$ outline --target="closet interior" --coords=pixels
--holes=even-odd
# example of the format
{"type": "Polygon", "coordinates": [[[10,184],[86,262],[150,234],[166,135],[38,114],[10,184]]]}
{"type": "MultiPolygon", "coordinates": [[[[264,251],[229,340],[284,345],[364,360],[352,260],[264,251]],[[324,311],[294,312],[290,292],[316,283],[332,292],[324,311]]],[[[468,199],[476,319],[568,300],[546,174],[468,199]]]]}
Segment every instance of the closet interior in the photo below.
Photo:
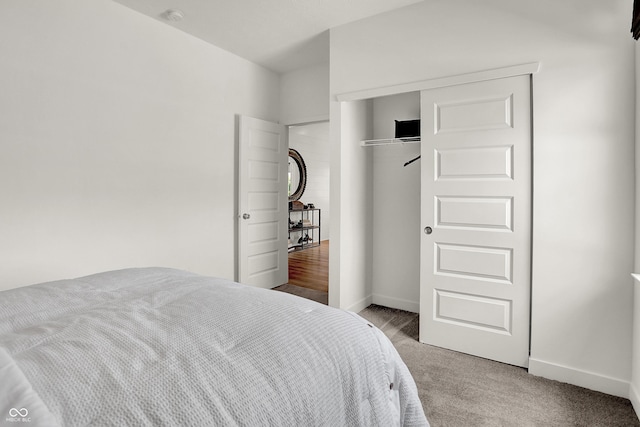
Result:
{"type": "Polygon", "coordinates": [[[363,141],[361,150],[371,150],[372,198],[371,204],[372,216],[372,269],[371,276],[373,303],[419,313],[420,291],[420,178],[420,139],[415,137],[396,138],[396,121],[404,122],[420,119],[420,92],[411,92],[372,99],[370,111],[372,139],[363,141]]]}

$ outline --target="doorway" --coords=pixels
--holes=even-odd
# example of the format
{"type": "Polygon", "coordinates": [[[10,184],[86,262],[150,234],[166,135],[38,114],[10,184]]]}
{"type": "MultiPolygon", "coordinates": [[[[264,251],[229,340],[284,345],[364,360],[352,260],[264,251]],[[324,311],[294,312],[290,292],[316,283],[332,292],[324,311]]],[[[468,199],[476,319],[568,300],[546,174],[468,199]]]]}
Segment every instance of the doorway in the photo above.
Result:
{"type": "Polygon", "coordinates": [[[288,256],[289,260],[288,281],[286,286],[288,292],[327,304],[328,298],[329,235],[331,221],[329,195],[330,171],[329,121],[289,126],[288,135],[290,154],[288,165],[289,187],[289,199],[288,256]]]}

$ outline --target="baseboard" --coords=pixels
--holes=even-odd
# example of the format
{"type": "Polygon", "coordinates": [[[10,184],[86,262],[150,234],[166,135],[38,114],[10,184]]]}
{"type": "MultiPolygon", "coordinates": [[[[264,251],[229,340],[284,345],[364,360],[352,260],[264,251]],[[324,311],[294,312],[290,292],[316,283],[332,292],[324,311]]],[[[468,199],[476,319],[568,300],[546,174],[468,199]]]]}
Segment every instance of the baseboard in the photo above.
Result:
{"type": "Polygon", "coordinates": [[[631,383],[629,389],[629,399],[631,402],[635,412],[638,417],[640,418],[640,394],[636,388],[633,383],[631,383]]]}
{"type": "Polygon", "coordinates": [[[529,358],[529,366],[528,370],[530,374],[582,387],[612,395],[625,398],[629,398],[630,386],[629,382],[587,371],[577,369],[548,362],[533,358],[529,358]]]}
{"type": "Polygon", "coordinates": [[[419,302],[396,298],[378,294],[372,294],[372,303],[386,307],[398,309],[415,313],[419,313],[420,309],[420,305],[419,302]]]}
{"type": "Polygon", "coordinates": [[[357,302],[345,308],[345,310],[357,313],[372,304],[372,297],[373,296],[369,295],[368,296],[357,302]]]}

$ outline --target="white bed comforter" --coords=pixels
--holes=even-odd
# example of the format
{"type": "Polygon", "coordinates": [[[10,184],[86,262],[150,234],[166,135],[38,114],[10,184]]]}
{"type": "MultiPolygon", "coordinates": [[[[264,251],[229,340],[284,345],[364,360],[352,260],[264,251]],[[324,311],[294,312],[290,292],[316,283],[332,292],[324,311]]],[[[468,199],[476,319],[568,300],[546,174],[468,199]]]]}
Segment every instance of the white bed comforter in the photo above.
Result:
{"type": "Polygon", "coordinates": [[[16,426],[123,426],[127,425],[170,426],[360,426],[427,425],[413,379],[389,340],[377,329],[356,315],[283,293],[240,285],[232,282],[164,268],[122,270],[0,292],[0,424],[16,426]]]}

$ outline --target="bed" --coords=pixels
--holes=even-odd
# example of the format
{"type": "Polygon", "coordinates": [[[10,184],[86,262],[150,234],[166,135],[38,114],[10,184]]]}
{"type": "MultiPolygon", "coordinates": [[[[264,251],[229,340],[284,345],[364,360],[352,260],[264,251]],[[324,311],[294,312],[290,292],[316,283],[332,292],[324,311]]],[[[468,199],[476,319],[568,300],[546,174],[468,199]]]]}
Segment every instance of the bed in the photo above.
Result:
{"type": "Polygon", "coordinates": [[[130,425],[153,426],[396,426],[428,426],[414,382],[405,364],[383,333],[358,315],[280,292],[242,285],[226,280],[168,268],[140,268],[106,272],[80,278],[51,282],[0,292],[0,423],[16,426],[119,426],[130,425]]]}

